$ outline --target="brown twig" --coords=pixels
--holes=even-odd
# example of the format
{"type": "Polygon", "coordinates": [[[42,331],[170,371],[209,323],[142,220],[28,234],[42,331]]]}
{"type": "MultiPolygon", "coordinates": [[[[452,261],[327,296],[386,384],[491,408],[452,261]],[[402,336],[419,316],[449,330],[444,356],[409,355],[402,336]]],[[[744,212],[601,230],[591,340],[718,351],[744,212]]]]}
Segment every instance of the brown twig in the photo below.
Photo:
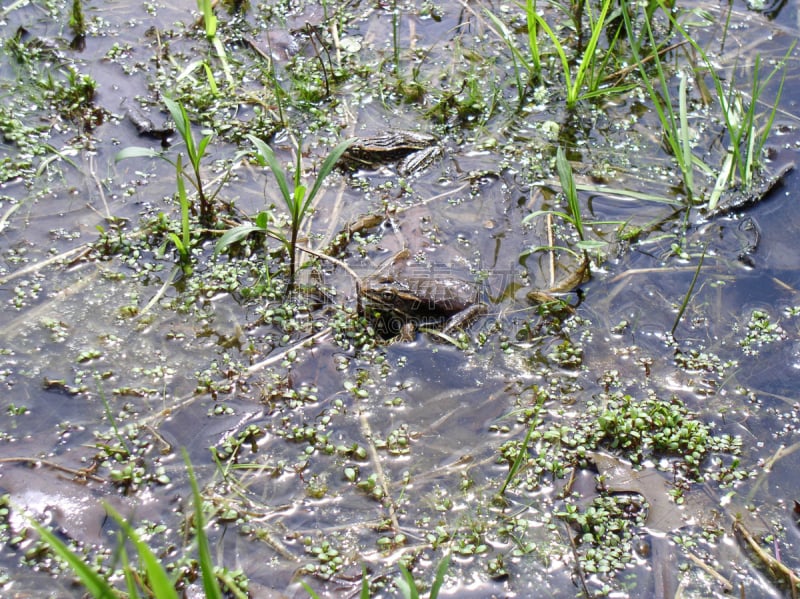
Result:
{"type": "Polygon", "coordinates": [[[740,520],[736,519],[733,524],[734,533],[738,534],[747,544],[750,548],[773,575],[782,577],[791,587],[792,598],[797,599],[797,591],[800,581],[796,573],[785,565],[778,559],[774,557],[764,550],[740,520]]]}
{"type": "Polygon", "coordinates": [[[105,484],[109,481],[91,474],[91,467],[78,469],[71,468],[48,460],[31,457],[19,456],[21,457],[14,457],[0,458],[0,463],[24,463],[31,464],[35,466],[44,466],[56,470],[68,473],[74,476],[77,482],[88,480],[105,484]]]}
{"type": "Polygon", "coordinates": [[[377,449],[373,441],[373,436],[366,412],[362,411],[360,415],[360,421],[361,431],[366,441],[368,451],[377,479],[378,484],[382,490],[384,504],[388,507],[390,520],[394,531],[399,532],[400,528],[396,513],[396,506],[390,494],[389,486],[385,476],[377,449]]]}
{"type": "Polygon", "coordinates": [[[701,559],[689,551],[685,554],[692,562],[703,570],[722,585],[724,594],[731,594],[733,591],[733,584],[726,578],[707,564],[701,559]]]}
{"type": "Polygon", "coordinates": [[[580,584],[583,594],[587,599],[592,596],[588,588],[586,580],[586,575],[584,570],[581,566],[580,557],[576,543],[569,525],[565,520],[561,519],[561,521],[565,529],[568,538],[575,562],[575,572],[580,582],[580,584]]]}
{"type": "Polygon", "coordinates": [[[654,59],[656,55],[660,56],[667,53],[688,43],[688,40],[683,40],[659,50],[656,54],[652,54],[639,61],[610,74],[603,79],[604,84],[605,83],[613,80],[612,87],[618,85],[620,81],[626,77],[629,73],[654,59]]]}

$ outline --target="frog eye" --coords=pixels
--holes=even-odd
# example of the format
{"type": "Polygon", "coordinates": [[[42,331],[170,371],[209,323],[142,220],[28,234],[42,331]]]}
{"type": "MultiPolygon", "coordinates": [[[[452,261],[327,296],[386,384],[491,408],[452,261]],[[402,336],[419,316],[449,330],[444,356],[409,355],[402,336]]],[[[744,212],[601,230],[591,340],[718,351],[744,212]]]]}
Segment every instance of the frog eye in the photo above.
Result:
{"type": "Polygon", "coordinates": [[[394,300],[396,295],[393,291],[385,290],[381,292],[381,298],[386,301],[390,301],[394,300]]]}

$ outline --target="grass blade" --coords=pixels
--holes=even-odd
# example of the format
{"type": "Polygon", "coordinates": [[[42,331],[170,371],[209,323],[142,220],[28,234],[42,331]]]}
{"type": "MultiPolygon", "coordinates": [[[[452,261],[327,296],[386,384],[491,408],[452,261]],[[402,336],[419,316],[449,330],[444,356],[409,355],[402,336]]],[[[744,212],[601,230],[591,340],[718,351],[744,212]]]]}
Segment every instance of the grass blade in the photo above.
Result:
{"type": "Polygon", "coordinates": [[[782,68],[782,74],[780,83],[776,95],[776,99],[758,142],[755,152],[760,155],[771,131],[777,111],[779,101],[782,96],[786,75],[786,67],[785,63],[787,59],[793,51],[797,42],[793,41],[784,57],[778,64],[773,71],[762,84],[761,89],[767,84],[778,68],[782,68]]]}
{"type": "Polygon", "coordinates": [[[370,599],[370,595],[368,575],[366,566],[362,564],[362,581],[360,595],[360,599],[370,599]]]}
{"type": "Polygon", "coordinates": [[[526,0],[526,18],[528,34],[529,47],[535,76],[539,78],[541,74],[541,66],[540,55],[538,45],[538,36],[537,23],[534,15],[536,14],[536,5],[535,0],[526,0]]]}
{"type": "Polygon", "coordinates": [[[708,200],[707,209],[708,212],[713,212],[716,208],[723,192],[728,187],[728,183],[732,173],[734,160],[734,156],[732,152],[728,152],[726,156],[719,174],[708,200]]]}
{"type": "MultiPolygon", "coordinates": [[[[687,93],[687,77],[685,72],[681,71],[679,78],[679,119],[680,125],[679,130],[682,149],[682,164],[691,166],[693,157],[691,143],[691,137],[688,122],[687,93]]],[[[686,169],[684,176],[686,185],[689,189],[693,189],[693,170],[691,167],[686,169]]]]}
{"type": "Polygon", "coordinates": [[[563,46],[547,23],[538,13],[535,12],[531,14],[540,28],[541,27],[552,41],[562,64],[567,89],[568,99],[567,103],[570,105],[569,99],[572,95],[573,84],[569,67],[569,63],[563,46]]]}
{"type": "Polygon", "coordinates": [[[180,599],[171,581],[159,559],[125,519],[110,506],[106,504],[106,510],[122,529],[124,533],[135,546],[140,559],[144,567],[147,579],[150,584],[152,594],[160,599],[180,599]]]}
{"type": "Polygon", "coordinates": [[[227,247],[242,240],[252,233],[259,231],[264,231],[264,228],[258,226],[253,224],[245,224],[230,229],[223,234],[217,242],[213,253],[218,254],[227,247]]]}
{"type": "Polygon", "coordinates": [[[119,595],[101,576],[85,563],[84,558],[73,551],[49,530],[32,519],[31,524],[54,552],[67,563],[94,599],[118,599],[119,595]]]}
{"type": "Polygon", "coordinates": [[[401,576],[396,583],[402,594],[405,599],[419,599],[419,594],[414,581],[413,577],[407,569],[402,565],[400,565],[401,576]]]}
{"type": "Polygon", "coordinates": [[[581,191],[600,193],[610,196],[616,196],[619,198],[628,198],[669,205],[677,207],[682,207],[684,203],[667,197],[659,196],[650,193],[640,192],[622,188],[612,188],[601,185],[583,184],[576,184],[576,188],[581,191]]]}
{"type": "Polygon", "coordinates": [[[451,555],[449,553],[445,555],[437,568],[435,578],[430,590],[429,599],[437,599],[440,590],[443,584],[445,575],[449,566],[451,555]]]}
{"type": "Polygon", "coordinates": [[[161,153],[151,148],[134,146],[132,147],[125,148],[115,155],[115,162],[130,158],[147,157],[145,158],[163,157],[161,153]]]}
{"type": "Polygon", "coordinates": [[[310,203],[315,197],[324,181],[333,169],[343,154],[356,140],[353,138],[342,142],[337,145],[326,158],[323,163],[315,180],[310,192],[306,198],[301,214],[306,211],[310,203]]]}
{"type": "Polygon", "coordinates": [[[124,544],[124,540],[121,534],[118,536],[119,542],[119,546],[120,560],[122,564],[123,573],[128,593],[129,599],[139,599],[139,594],[133,571],[130,564],[124,544]]]}
{"type": "Polygon", "coordinates": [[[191,129],[191,124],[185,109],[182,105],[165,96],[163,100],[168,109],[178,131],[186,146],[190,161],[193,165],[198,163],[198,155],[191,129]]]}
{"type": "Polygon", "coordinates": [[[247,135],[248,139],[255,145],[258,155],[263,165],[265,162],[272,172],[279,187],[282,196],[287,207],[291,213],[292,196],[289,189],[285,173],[283,169],[278,162],[272,149],[262,140],[252,135],[247,135]]]}
{"type": "Polygon", "coordinates": [[[581,212],[573,172],[571,166],[566,158],[563,147],[559,147],[557,151],[556,166],[563,191],[566,197],[569,211],[571,215],[570,222],[575,226],[580,240],[584,242],[585,236],[581,212]]]}
{"type": "Polygon", "coordinates": [[[216,579],[207,536],[205,532],[205,523],[203,513],[203,503],[195,475],[187,452],[183,448],[183,456],[187,467],[187,471],[192,490],[194,506],[194,522],[198,547],[198,558],[202,575],[204,592],[206,599],[222,599],[222,594],[216,579]]]}
{"type": "Polygon", "coordinates": [[[541,394],[537,397],[537,401],[531,419],[531,423],[519,451],[499,492],[499,496],[503,496],[508,486],[513,480],[519,470],[522,466],[524,461],[528,458],[528,448],[532,434],[536,428],[542,422],[539,418],[539,413],[545,401],[545,395],[541,394]]]}
{"type": "Polygon", "coordinates": [[[546,215],[552,215],[557,216],[564,219],[572,224],[572,217],[568,213],[560,211],[554,210],[537,210],[525,216],[522,221],[522,224],[526,224],[535,218],[539,216],[546,215]]]}
{"type": "MultiPolygon", "coordinates": [[[[520,75],[518,61],[522,64],[524,68],[528,71],[530,80],[539,75],[534,71],[537,67],[531,64],[516,46],[510,33],[506,25],[495,15],[486,8],[485,13],[494,24],[498,31],[499,35],[511,53],[511,57],[514,68],[515,77],[518,93],[521,96],[524,92],[524,87],[520,75]]],[[[535,30],[535,20],[533,26],[535,30]]]]}
{"type": "Polygon", "coordinates": [[[179,154],[176,161],[176,177],[181,213],[181,228],[183,246],[188,253],[191,243],[191,235],[189,218],[190,204],[187,194],[182,169],[182,155],[179,154]]]}
{"type": "Polygon", "coordinates": [[[706,247],[704,247],[692,280],[688,289],[684,297],[673,325],[671,331],[670,331],[673,336],[687,307],[698,279],[704,260],[706,253],[706,247]]]}

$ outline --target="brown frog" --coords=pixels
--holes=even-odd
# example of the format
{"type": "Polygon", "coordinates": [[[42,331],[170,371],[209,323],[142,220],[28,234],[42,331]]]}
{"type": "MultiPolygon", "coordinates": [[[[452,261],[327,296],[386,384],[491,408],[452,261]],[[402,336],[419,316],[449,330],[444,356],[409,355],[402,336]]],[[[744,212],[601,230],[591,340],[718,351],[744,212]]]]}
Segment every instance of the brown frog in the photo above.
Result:
{"type": "Polygon", "coordinates": [[[428,166],[444,152],[438,138],[429,134],[400,130],[391,130],[386,133],[371,137],[359,138],[347,149],[342,157],[342,163],[356,167],[375,168],[382,164],[398,162],[398,172],[402,175],[409,175],[422,170],[428,166]]]}
{"type": "Polygon", "coordinates": [[[410,253],[407,249],[399,252],[376,272],[363,280],[360,286],[360,296],[364,309],[369,317],[375,316],[385,329],[385,336],[393,337],[400,333],[401,338],[408,340],[418,327],[440,327],[444,333],[466,326],[477,316],[486,312],[486,305],[478,301],[478,288],[473,284],[455,277],[435,276],[420,272],[405,273],[410,253]]]}

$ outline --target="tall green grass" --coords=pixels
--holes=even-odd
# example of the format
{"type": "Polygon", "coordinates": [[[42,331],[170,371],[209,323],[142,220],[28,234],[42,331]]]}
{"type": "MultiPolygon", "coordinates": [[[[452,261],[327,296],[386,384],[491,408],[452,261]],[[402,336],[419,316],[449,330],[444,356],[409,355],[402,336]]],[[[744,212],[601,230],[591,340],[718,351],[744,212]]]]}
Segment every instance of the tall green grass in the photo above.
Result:
{"type": "Polygon", "coordinates": [[[543,81],[546,49],[540,38],[541,31],[549,38],[561,69],[566,89],[566,105],[569,110],[574,109],[580,101],[609,94],[620,93],[630,89],[632,85],[604,85],[605,69],[613,59],[620,28],[611,22],[610,17],[615,0],[603,0],[596,14],[588,0],[577,0],[568,8],[557,3],[552,4],[570,14],[579,40],[584,38],[582,14],[586,13],[589,39],[585,47],[579,44],[573,57],[573,33],[562,39],[559,35],[537,11],[537,0],[526,0],[523,8],[526,24],[525,51],[519,48],[514,34],[502,18],[489,11],[485,11],[496,31],[510,51],[518,92],[521,98],[526,86],[522,79],[522,70],[526,72],[527,84],[543,81]],[[600,48],[601,36],[610,32],[607,48],[600,48]]]}
{"type": "MultiPolygon", "coordinates": [[[[678,112],[673,107],[674,100],[671,95],[670,79],[663,65],[649,18],[643,21],[652,54],[649,55],[656,71],[655,84],[646,67],[639,43],[635,43],[630,46],[650,99],[657,113],[667,145],[680,170],[683,190],[688,206],[694,201],[694,167],[695,159],[692,152],[692,134],[688,124],[687,83],[686,73],[679,73],[678,112]]],[[[635,33],[629,10],[623,10],[622,14],[628,39],[635,39],[635,33]]]]}
{"type": "MultiPolygon", "coordinates": [[[[744,190],[749,189],[757,179],[758,170],[762,167],[763,149],[770,134],[785,81],[785,62],[794,48],[794,43],[768,76],[762,79],[760,56],[756,55],[749,91],[746,95],[732,79],[726,87],[718,70],[704,48],[700,46],[662,0],[653,0],[653,4],[660,7],[669,20],[671,27],[678,31],[700,56],[714,85],[721,115],[729,141],[727,151],[717,173],[716,182],[707,200],[706,209],[713,212],[723,193],[738,184],[744,190]],[[777,92],[765,119],[757,110],[766,87],[780,71],[784,71],[777,92]]],[[[713,170],[693,154],[692,133],[688,123],[687,90],[688,75],[684,70],[678,73],[679,81],[676,113],[669,77],[661,59],[649,18],[643,22],[652,53],[646,58],[652,59],[657,74],[652,78],[645,67],[645,57],[640,54],[640,45],[632,43],[631,48],[650,98],[659,117],[667,144],[682,176],[682,185],[688,206],[696,201],[694,171],[697,166],[708,172],[713,170]]],[[[623,9],[622,13],[628,37],[633,38],[634,33],[629,11],[623,9]]]]}
{"type": "MultiPolygon", "coordinates": [[[[577,59],[578,65],[573,77],[573,71],[568,54],[568,48],[559,38],[543,17],[534,10],[528,11],[526,16],[533,19],[538,27],[549,37],[552,42],[561,64],[566,87],[566,104],[568,109],[574,108],[579,100],[607,93],[610,91],[600,87],[602,70],[598,61],[598,44],[600,36],[604,33],[609,12],[614,0],[603,0],[599,13],[595,18],[590,9],[588,12],[589,18],[590,36],[582,55],[577,59]],[[588,84],[588,90],[584,91],[584,84],[588,84]]],[[[535,42],[535,54],[539,53],[538,42],[535,42]]],[[[532,28],[528,25],[529,33],[532,28]]]]}

